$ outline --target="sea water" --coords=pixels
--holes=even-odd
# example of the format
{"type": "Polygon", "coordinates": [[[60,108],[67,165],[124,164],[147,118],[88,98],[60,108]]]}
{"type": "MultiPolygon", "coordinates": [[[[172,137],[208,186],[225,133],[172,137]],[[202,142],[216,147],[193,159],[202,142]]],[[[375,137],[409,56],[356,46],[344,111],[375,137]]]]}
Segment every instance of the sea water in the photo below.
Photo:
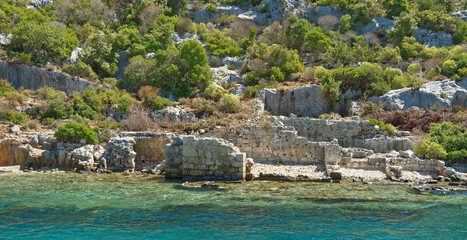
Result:
{"type": "Polygon", "coordinates": [[[363,239],[467,239],[467,194],[463,192],[447,194],[419,194],[406,185],[347,183],[277,182],[258,181],[231,183],[219,183],[219,189],[188,187],[179,182],[166,181],[162,178],[137,175],[104,175],[61,173],[57,174],[30,173],[16,174],[0,174],[0,239],[363,239]]]}

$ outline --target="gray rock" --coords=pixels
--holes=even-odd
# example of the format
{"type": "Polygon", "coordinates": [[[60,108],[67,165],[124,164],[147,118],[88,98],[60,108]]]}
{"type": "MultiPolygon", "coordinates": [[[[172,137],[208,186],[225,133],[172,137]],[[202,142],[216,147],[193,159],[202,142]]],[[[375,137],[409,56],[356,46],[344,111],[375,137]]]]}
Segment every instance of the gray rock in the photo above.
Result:
{"type": "Polygon", "coordinates": [[[0,45],[9,45],[11,42],[13,34],[12,36],[12,34],[0,33],[0,45]]]}
{"type": "Polygon", "coordinates": [[[130,57],[130,52],[128,51],[121,51],[123,52],[119,52],[119,60],[117,64],[118,69],[117,70],[114,76],[114,78],[118,79],[122,79],[124,76],[125,69],[130,63],[129,61],[130,57]]]}
{"type": "Polygon", "coordinates": [[[218,11],[215,13],[211,11],[206,8],[207,4],[206,3],[203,7],[196,11],[194,11],[190,13],[190,17],[194,22],[198,23],[202,23],[215,22],[215,18],[224,14],[228,16],[233,15],[237,15],[243,12],[243,10],[236,6],[232,6],[224,4],[221,4],[217,6],[218,11]]]}
{"type": "Polygon", "coordinates": [[[454,81],[447,79],[446,80],[440,81],[429,82],[425,84],[419,90],[414,90],[407,88],[392,90],[382,96],[369,98],[368,100],[377,104],[382,104],[385,109],[390,110],[401,110],[415,107],[428,109],[434,106],[451,109],[453,105],[460,105],[467,108],[467,80],[462,81],[457,83],[454,81]]]}
{"type": "Polygon", "coordinates": [[[460,11],[451,13],[451,16],[462,20],[465,21],[467,21],[467,10],[464,10],[460,11]]]}
{"type": "Polygon", "coordinates": [[[11,82],[13,87],[16,89],[22,88],[36,90],[46,86],[55,88],[57,90],[64,91],[67,95],[74,91],[81,92],[90,86],[99,87],[99,85],[80,78],[74,77],[62,72],[48,71],[41,68],[24,64],[11,63],[2,61],[0,61],[0,79],[5,79],[11,82]]]}
{"type": "Polygon", "coordinates": [[[219,80],[224,84],[227,84],[233,82],[237,83],[241,83],[243,80],[243,78],[239,76],[237,72],[232,70],[230,70],[225,66],[221,67],[215,68],[211,68],[211,70],[213,74],[214,79],[219,80]]]}
{"type": "Polygon", "coordinates": [[[236,84],[236,88],[233,88],[232,90],[232,94],[238,97],[239,97],[244,93],[247,88],[247,87],[241,84],[236,84]]]}
{"type": "Polygon", "coordinates": [[[381,17],[377,17],[372,19],[371,23],[370,23],[363,27],[363,28],[361,31],[361,35],[372,32],[375,33],[379,31],[381,29],[386,30],[395,26],[393,20],[381,17]]]}
{"type": "Polygon", "coordinates": [[[194,122],[196,121],[196,117],[194,113],[192,112],[188,112],[190,113],[186,113],[182,115],[182,121],[187,122],[194,122]]]}
{"type": "Polygon", "coordinates": [[[199,36],[195,34],[185,33],[181,36],[177,33],[172,33],[173,41],[176,45],[180,45],[185,42],[189,40],[193,40],[197,41],[203,45],[204,47],[204,43],[203,43],[199,40],[199,36]]]}
{"type": "Polygon", "coordinates": [[[243,63],[243,61],[239,60],[238,57],[224,57],[226,58],[222,58],[221,60],[224,64],[228,66],[232,65],[235,66],[236,69],[240,69],[242,67],[243,63]]]}
{"type": "Polygon", "coordinates": [[[82,48],[80,47],[76,47],[71,53],[69,59],[68,58],[65,62],[65,64],[74,64],[80,60],[83,56],[82,52],[82,48]]]}
{"type": "Polygon", "coordinates": [[[452,35],[448,33],[443,31],[441,32],[432,32],[429,30],[425,29],[417,28],[414,33],[414,37],[416,38],[416,41],[422,44],[426,44],[428,48],[433,46],[439,48],[445,46],[452,46],[454,45],[452,41],[452,35]]]}
{"type": "Polygon", "coordinates": [[[53,0],[29,0],[29,4],[28,7],[31,8],[35,9],[37,10],[46,6],[49,5],[53,4],[53,0]]]}
{"type": "Polygon", "coordinates": [[[113,170],[133,170],[135,167],[135,163],[136,153],[133,148],[136,142],[133,137],[115,137],[110,139],[108,143],[107,149],[103,156],[107,160],[106,166],[107,164],[108,169],[113,170]]]}
{"type": "Polygon", "coordinates": [[[72,163],[71,164],[72,167],[76,167],[82,169],[92,166],[94,163],[94,154],[95,146],[93,145],[86,145],[84,146],[76,149],[71,152],[71,159],[72,163]]]}
{"type": "Polygon", "coordinates": [[[337,17],[335,18],[339,19],[344,15],[330,6],[316,6],[314,7],[309,7],[307,10],[308,20],[311,22],[318,22],[320,18],[327,15],[331,15],[337,17]]]}
{"type": "Polygon", "coordinates": [[[15,134],[19,134],[20,132],[20,127],[16,125],[13,125],[15,126],[11,126],[9,129],[9,132],[15,134]]]}
{"type": "Polygon", "coordinates": [[[264,89],[264,96],[265,110],[269,111],[271,114],[289,116],[292,112],[299,117],[318,117],[327,111],[326,104],[326,100],[323,95],[321,88],[317,85],[312,85],[300,88],[293,90],[278,91],[275,89],[264,89]]]}
{"type": "Polygon", "coordinates": [[[332,171],[330,174],[331,179],[336,180],[342,180],[342,172],[340,171],[332,171]]]}
{"type": "Polygon", "coordinates": [[[163,108],[165,109],[159,110],[155,110],[151,112],[151,115],[155,121],[167,121],[178,122],[182,121],[191,122],[197,121],[195,116],[192,112],[187,113],[181,108],[177,106],[175,107],[167,106],[163,108]]]}

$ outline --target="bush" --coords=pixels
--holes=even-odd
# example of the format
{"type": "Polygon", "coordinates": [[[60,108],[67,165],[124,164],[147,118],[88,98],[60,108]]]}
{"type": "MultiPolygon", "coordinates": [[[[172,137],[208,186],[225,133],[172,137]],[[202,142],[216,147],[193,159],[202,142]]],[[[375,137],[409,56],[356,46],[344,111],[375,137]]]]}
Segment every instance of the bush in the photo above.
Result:
{"type": "Polygon", "coordinates": [[[87,78],[89,78],[93,80],[97,80],[98,77],[97,76],[94,72],[90,66],[81,61],[76,62],[78,63],[67,65],[65,65],[62,70],[67,73],[72,74],[70,75],[77,76],[87,78]]]}
{"type": "Polygon", "coordinates": [[[216,13],[218,10],[216,6],[212,3],[210,3],[206,6],[206,10],[207,9],[212,12],[216,13]]]}
{"type": "Polygon", "coordinates": [[[407,72],[411,74],[415,74],[420,72],[422,68],[421,64],[419,63],[413,63],[409,65],[407,69],[407,72]]]}
{"type": "Polygon", "coordinates": [[[339,88],[342,82],[338,81],[337,82],[333,76],[328,76],[322,81],[320,86],[326,99],[327,99],[333,103],[338,102],[340,99],[340,93],[339,88]]]}
{"type": "Polygon", "coordinates": [[[5,110],[7,111],[0,112],[0,119],[3,119],[7,121],[8,122],[15,124],[21,124],[26,123],[29,119],[28,115],[26,113],[20,112],[13,110],[5,110]]]}
{"type": "Polygon", "coordinates": [[[431,141],[429,139],[425,138],[426,139],[423,139],[421,143],[414,147],[414,153],[418,155],[421,155],[427,158],[436,159],[445,159],[447,155],[447,153],[445,149],[439,144],[431,141]]]}
{"type": "Polygon", "coordinates": [[[205,98],[207,99],[211,99],[215,101],[219,101],[219,100],[226,92],[226,91],[219,87],[214,84],[210,84],[205,90],[204,92],[205,94],[205,98]]]}
{"type": "Polygon", "coordinates": [[[442,73],[444,75],[448,77],[452,76],[452,75],[456,74],[457,70],[457,65],[455,61],[451,60],[448,60],[444,62],[441,67],[442,73]]]}
{"type": "MultiPolygon", "coordinates": [[[[24,21],[13,28],[13,41],[16,48],[28,52],[33,52],[38,53],[42,50],[46,50],[48,54],[56,63],[63,59],[67,59],[72,50],[78,45],[78,39],[71,29],[69,29],[61,25],[51,22],[41,23],[37,23],[34,21],[24,21]]],[[[47,58],[42,60],[48,60],[47,58]]]]}
{"type": "Polygon", "coordinates": [[[240,106],[239,101],[237,97],[231,94],[225,94],[220,100],[221,106],[223,111],[231,113],[239,112],[240,110],[240,106]]]}
{"type": "Polygon", "coordinates": [[[153,109],[156,110],[162,110],[164,107],[169,106],[176,106],[176,103],[171,102],[169,99],[160,97],[161,96],[157,96],[152,102],[153,102],[153,109]]]}
{"type": "Polygon", "coordinates": [[[192,102],[192,107],[196,110],[194,111],[197,116],[197,117],[201,117],[202,115],[206,115],[208,116],[214,114],[214,109],[212,105],[209,102],[202,98],[194,98],[192,102]]]}
{"type": "Polygon", "coordinates": [[[397,133],[397,128],[395,127],[391,124],[384,124],[381,128],[382,131],[387,135],[391,136],[395,136],[397,133]]]}
{"type": "Polygon", "coordinates": [[[429,140],[440,145],[445,149],[447,154],[446,159],[450,161],[467,160],[467,131],[462,123],[454,124],[450,122],[443,122],[430,125],[430,130],[428,136],[429,140]]]}
{"type": "Polygon", "coordinates": [[[386,9],[387,17],[389,18],[393,18],[398,16],[403,12],[409,12],[409,7],[407,1],[408,0],[383,0],[382,2],[382,6],[386,9]]]}
{"type": "Polygon", "coordinates": [[[208,32],[208,33],[201,35],[202,39],[206,41],[206,46],[207,48],[213,55],[221,58],[227,56],[238,56],[242,50],[238,44],[229,37],[227,37],[220,31],[216,29],[212,32],[208,32]]]}
{"type": "Polygon", "coordinates": [[[416,39],[413,37],[404,37],[402,40],[401,48],[400,49],[401,53],[401,57],[405,60],[406,60],[410,58],[414,58],[418,56],[425,48],[424,46],[417,42],[416,43],[416,39]]]}
{"type": "Polygon", "coordinates": [[[0,96],[7,96],[15,91],[11,84],[8,80],[1,79],[0,82],[0,96]]]}
{"type": "Polygon", "coordinates": [[[96,131],[90,128],[90,126],[73,121],[68,121],[66,124],[59,126],[57,130],[54,135],[57,139],[65,142],[78,143],[83,139],[85,140],[87,144],[98,144],[98,139],[96,131]]]}
{"type": "Polygon", "coordinates": [[[129,113],[126,118],[126,119],[122,121],[122,125],[123,125],[125,130],[130,131],[149,131],[154,129],[155,127],[155,123],[152,119],[148,111],[142,107],[136,104],[129,109],[129,113]]]}

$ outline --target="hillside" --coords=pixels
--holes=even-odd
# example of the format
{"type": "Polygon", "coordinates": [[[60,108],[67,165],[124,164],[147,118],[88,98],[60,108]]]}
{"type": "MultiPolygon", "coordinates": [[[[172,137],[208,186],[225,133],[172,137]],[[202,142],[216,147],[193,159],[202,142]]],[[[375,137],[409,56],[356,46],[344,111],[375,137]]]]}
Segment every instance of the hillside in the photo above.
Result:
{"type": "MultiPolygon", "coordinates": [[[[0,117],[4,124],[19,124],[23,130],[42,131],[55,130],[70,120],[84,126],[86,134],[96,133],[96,138],[85,141],[89,143],[105,142],[122,131],[158,131],[205,134],[210,132],[237,131],[247,122],[261,123],[267,115],[337,119],[345,117],[369,118],[372,125],[378,125],[386,135],[397,135],[398,131],[407,131],[421,138],[428,134],[416,149],[417,154],[460,162],[467,160],[467,1],[447,0],[305,0],[174,0],[79,0],[0,0],[0,106],[0,117]],[[430,129],[431,123],[440,123],[430,129]]],[[[80,142],[78,136],[66,136],[63,141],[80,142]]]]}

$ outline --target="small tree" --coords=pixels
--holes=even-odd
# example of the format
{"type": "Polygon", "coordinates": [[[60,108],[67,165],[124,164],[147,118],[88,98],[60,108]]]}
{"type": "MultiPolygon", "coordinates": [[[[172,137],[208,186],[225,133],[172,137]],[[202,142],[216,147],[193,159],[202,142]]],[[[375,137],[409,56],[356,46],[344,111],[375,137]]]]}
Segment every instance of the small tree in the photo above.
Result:
{"type": "Polygon", "coordinates": [[[98,140],[97,133],[87,125],[73,121],[70,121],[63,125],[59,126],[57,130],[54,135],[57,139],[67,142],[78,143],[83,139],[85,140],[87,144],[97,144],[98,140]]]}

